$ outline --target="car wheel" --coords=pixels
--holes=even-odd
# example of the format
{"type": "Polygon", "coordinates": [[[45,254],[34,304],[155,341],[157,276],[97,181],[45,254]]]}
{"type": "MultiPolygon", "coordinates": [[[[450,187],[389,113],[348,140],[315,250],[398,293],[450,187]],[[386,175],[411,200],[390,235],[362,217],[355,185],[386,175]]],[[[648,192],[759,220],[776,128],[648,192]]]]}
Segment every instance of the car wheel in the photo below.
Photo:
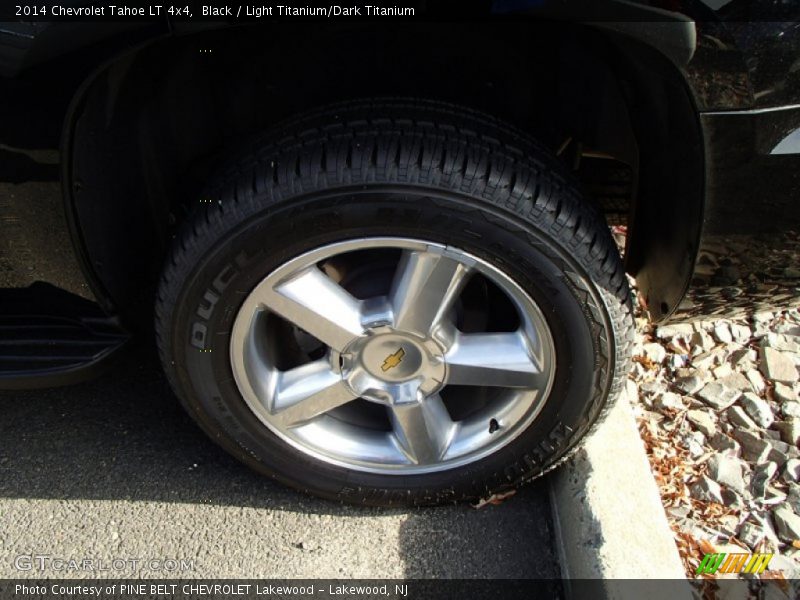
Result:
{"type": "Polygon", "coordinates": [[[157,333],[164,367],[184,406],[214,440],[250,466],[296,488],[335,500],[374,505],[410,505],[472,500],[509,490],[559,464],[600,418],[625,381],[633,336],[628,286],[608,228],[550,152],[508,126],[470,110],[437,103],[387,100],[336,105],[282,124],[237,154],[210,182],[199,211],[180,233],[162,277],[157,303],[157,333]]]}

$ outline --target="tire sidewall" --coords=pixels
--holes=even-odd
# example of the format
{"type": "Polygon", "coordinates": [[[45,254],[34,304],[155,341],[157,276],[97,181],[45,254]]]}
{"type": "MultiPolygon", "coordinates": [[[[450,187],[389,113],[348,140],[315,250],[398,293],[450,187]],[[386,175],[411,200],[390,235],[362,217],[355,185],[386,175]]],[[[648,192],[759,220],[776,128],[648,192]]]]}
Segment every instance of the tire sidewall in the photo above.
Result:
{"type": "Polygon", "coordinates": [[[363,186],[357,189],[328,191],[289,200],[243,218],[201,252],[180,291],[173,309],[170,352],[182,397],[201,424],[217,441],[244,461],[292,485],[330,498],[367,503],[432,503],[475,498],[542,473],[564,456],[595,421],[604,403],[613,375],[614,335],[598,290],[565,248],[530,222],[460,194],[414,188],[363,186]],[[552,389],[541,412],[526,430],[492,455],[464,466],[428,474],[384,475],[356,471],[325,463],[296,450],[268,429],[248,407],[235,384],[229,356],[230,333],[239,307],[251,290],[273,270],[304,252],[328,244],[360,237],[404,237],[449,245],[479,257],[509,275],[536,302],[548,323],[555,346],[557,365],[552,389]]]}

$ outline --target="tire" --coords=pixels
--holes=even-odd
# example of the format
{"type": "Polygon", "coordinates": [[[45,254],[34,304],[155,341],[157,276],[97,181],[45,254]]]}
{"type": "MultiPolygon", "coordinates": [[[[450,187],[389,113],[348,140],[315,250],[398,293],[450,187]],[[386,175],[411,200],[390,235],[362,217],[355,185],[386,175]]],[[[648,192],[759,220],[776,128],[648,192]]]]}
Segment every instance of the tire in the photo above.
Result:
{"type": "MultiPolygon", "coordinates": [[[[423,505],[475,500],[508,491],[550,470],[571,454],[620,392],[628,372],[633,333],[630,296],[620,258],[603,218],[582,198],[575,183],[549,151],[507,125],[464,108],[424,101],[384,100],[338,104],[280,125],[237,154],[209,183],[204,201],[177,237],[162,276],[156,307],[156,327],[161,357],[170,382],[188,412],[219,445],[251,467],[297,489],[338,501],[368,505],[423,505]],[[379,370],[368,365],[385,330],[376,325],[364,345],[329,350],[315,361],[329,361],[338,374],[364,371],[374,387],[358,387],[348,379],[345,388],[370,400],[386,398],[386,407],[358,399],[358,412],[389,414],[389,427],[355,424],[335,411],[317,418],[330,429],[315,438],[306,420],[299,430],[270,422],[284,391],[268,390],[279,361],[313,360],[303,346],[303,330],[270,315],[254,292],[270,278],[266,293],[284,289],[281,278],[313,251],[368,246],[325,259],[325,268],[340,259],[348,266],[339,280],[386,286],[384,261],[403,261],[415,239],[444,263],[437,248],[445,248],[473,274],[464,285],[477,300],[448,297],[436,326],[460,336],[458,322],[477,329],[515,318],[533,366],[520,367],[520,372],[536,373],[536,382],[497,388],[492,376],[513,369],[496,358],[503,350],[483,352],[480,383],[479,392],[459,384],[457,363],[448,364],[446,377],[434,372],[444,356],[457,356],[453,349],[432,350],[413,335],[405,368],[411,378],[418,353],[422,364],[407,398],[428,407],[420,390],[452,381],[436,401],[467,404],[469,418],[484,418],[498,401],[513,407],[525,400],[525,417],[507,426],[491,418],[488,432],[501,427],[499,441],[466,424],[439,435],[424,420],[427,439],[413,440],[414,429],[401,419],[398,395],[412,384],[384,381],[379,370]],[[358,443],[378,455],[392,444],[402,458],[353,458],[334,437],[358,431],[358,443]],[[474,429],[461,454],[443,446],[474,429]],[[260,412],[258,391],[272,396],[273,408],[260,412]],[[361,262],[369,275],[357,276],[361,262]],[[266,360],[270,371],[258,371],[266,360]]],[[[404,360],[399,351],[386,355],[382,367],[404,360]]],[[[315,293],[298,301],[332,305],[315,293]]],[[[422,315],[430,305],[407,292],[422,315]]],[[[320,270],[312,266],[295,271],[318,279],[320,270]]],[[[323,327],[346,327],[331,317],[323,327]]],[[[418,294],[439,291],[433,283],[418,294]]],[[[386,293],[393,300],[396,281],[386,293]]],[[[474,370],[467,385],[476,385],[474,370]]]]}

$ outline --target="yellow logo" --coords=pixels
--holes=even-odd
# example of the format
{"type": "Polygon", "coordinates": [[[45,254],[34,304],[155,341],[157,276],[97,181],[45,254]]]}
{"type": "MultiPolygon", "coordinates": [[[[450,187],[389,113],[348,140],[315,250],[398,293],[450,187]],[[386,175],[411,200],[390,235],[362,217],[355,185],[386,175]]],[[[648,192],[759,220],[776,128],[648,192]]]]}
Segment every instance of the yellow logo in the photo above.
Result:
{"type": "Polygon", "coordinates": [[[714,553],[710,554],[706,554],[696,571],[696,575],[722,573],[746,573],[761,574],[767,569],[773,554],[769,553],[752,554],[746,553],[714,553]]]}
{"type": "Polygon", "coordinates": [[[395,352],[386,357],[381,367],[382,371],[386,372],[387,371],[399,365],[403,358],[405,354],[405,350],[401,347],[395,352]]]}

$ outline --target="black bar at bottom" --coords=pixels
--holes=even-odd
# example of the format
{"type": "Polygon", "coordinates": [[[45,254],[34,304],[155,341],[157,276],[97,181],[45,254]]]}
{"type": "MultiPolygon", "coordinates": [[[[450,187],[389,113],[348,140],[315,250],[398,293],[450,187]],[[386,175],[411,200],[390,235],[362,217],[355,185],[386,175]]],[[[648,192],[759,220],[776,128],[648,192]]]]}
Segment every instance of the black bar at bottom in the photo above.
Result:
{"type": "Polygon", "coordinates": [[[0,600],[84,600],[89,598],[131,600],[236,600],[311,600],[366,600],[481,599],[526,600],[567,598],[571,599],[618,598],[662,598],[674,600],[685,598],[766,598],[775,599],[800,597],[800,580],[707,580],[701,581],[667,580],[461,580],[453,579],[423,580],[185,580],[100,579],[32,579],[0,580],[0,600]]]}

